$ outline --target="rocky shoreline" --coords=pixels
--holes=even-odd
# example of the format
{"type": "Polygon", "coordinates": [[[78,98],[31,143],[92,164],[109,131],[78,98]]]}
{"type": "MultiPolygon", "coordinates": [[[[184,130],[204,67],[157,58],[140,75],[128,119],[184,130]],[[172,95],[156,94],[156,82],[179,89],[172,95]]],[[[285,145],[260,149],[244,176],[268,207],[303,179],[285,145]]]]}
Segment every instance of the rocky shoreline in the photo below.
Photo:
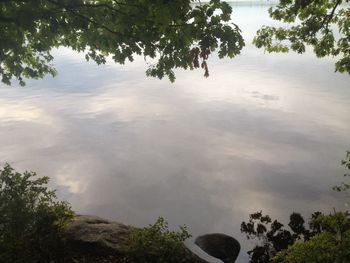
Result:
{"type": "MultiPolygon", "coordinates": [[[[65,238],[69,253],[66,257],[65,262],[82,263],[117,263],[122,262],[124,254],[122,245],[128,238],[130,234],[135,228],[135,227],[93,216],[84,216],[80,215],[75,217],[73,221],[68,226],[65,232],[65,238]]],[[[182,261],[178,263],[209,263],[192,252],[184,245],[183,250],[182,261]]]]}

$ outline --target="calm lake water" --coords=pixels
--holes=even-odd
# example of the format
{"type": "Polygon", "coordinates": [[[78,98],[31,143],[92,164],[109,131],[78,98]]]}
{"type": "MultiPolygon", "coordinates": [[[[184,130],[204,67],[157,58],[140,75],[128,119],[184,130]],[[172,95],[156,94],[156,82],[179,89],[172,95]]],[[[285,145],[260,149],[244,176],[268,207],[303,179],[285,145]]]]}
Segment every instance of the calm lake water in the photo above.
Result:
{"type": "Polygon", "coordinates": [[[144,77],[145,63],[141,58],[124,66],[111,63],[101,66],[86,62],[83,56],[67,49],[55,50],[55,64],[59,73],[57,77],[28,82],[25,88],[0,86],[0,159],[2,163],[8,162],[20,171],[30,170],[52,177],[51,186],[58,189],[59,197],[70,202],[77,213],[92,214],[140,226],[154,222],[159,215],[168,219],[171,228],[185,223],[194,236],[211,232],[223,232],[235,236],[243,245],[240,262],[247,262],[246,250],[254,244],[248,243],[240,232],[240,223],[248,218],[249,213],[261,210],[284,221],[292,211],[300,211],[307,217],[315,210],[330,211],[334,208],[344,208],[345,200],[329,188],[342,180],[343,169],[339,164],[350,144],[350,95],[349,76],[334,73],[334,59],[318,59],[310,52],[304,55],[290,54],[265,54],[251,45],[252,37],[260,25],[272,23],[267,14],[268,4],[234,4],[234,21],[241,26],[247,44],[241,55],[234,59],[220,60],[212,56],[209,62],[211,77],[204,79],[201,71],[178,71],[176,83],[144,77]]]}

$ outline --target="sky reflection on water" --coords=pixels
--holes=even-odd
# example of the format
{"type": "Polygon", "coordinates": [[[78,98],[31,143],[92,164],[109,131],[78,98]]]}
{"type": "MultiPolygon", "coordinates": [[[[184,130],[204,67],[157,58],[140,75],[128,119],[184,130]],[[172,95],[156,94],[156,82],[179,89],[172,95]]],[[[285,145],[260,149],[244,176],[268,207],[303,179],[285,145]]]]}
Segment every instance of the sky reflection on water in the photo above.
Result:
{"type": "MultiPolygon", "coordinates": [[[[209,61],[211,77],[204,79],[201,71],[178,72],[176,84],[144,77],[145,64],[142,59],[125,66],[111,64],[99,66],[84,61],[82,56],[65,49],[55,51],[59,76],[38,81],[29,81],[25,88],[0,86],[0,160],[11,164],[18,170],[32,170],[52,177],[52,183],[61,198],[67,199],[79,213],[97,215],[141,226],[154,222],[157,216],[163,216],[169,220],[171,227],[186,223],[194,236],[210,232],[224,232],[235,236],[246,246],[243,235],[239,233],[240,223],[248,218],[248,214],[260,209],[274,217],[286,219],[292,211],[300,211],[307,215],[316,210],[328,211],[335,207],[343,207],[344,201],[329,189],[342,179],[343,170],[339,164],[349,146],[350,97],[349,76],[333,73],[335,63],[330,59],[316,59],[313,54],[268,55],[250,45],[253,34],[259,25],[272,23],[267,19],[266,6],[239,5],[235,7],[234,20],[242,27],[247,43],[242,55],[232,60],[219,60],[213,57],[209,61]]],[[[242,250],[240,261],[247,262],[242,250]]]]}

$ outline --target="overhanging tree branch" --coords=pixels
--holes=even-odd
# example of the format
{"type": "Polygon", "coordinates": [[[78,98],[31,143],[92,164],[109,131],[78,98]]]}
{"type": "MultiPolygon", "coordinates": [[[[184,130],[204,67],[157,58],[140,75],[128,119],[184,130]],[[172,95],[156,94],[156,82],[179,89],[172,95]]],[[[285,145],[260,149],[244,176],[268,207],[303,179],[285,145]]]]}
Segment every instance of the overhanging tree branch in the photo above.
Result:
{"type": "Polygon", "coordinates": [[[93,24],[98,27],[100,27],[110,33],[120,37],[124,37],[124,35],[122,33],[115,31],[104,25],[100,23],[99,23],[92,19],[88,17],[81,14],[69,6],[65,5],[61,5],[60,3],[50,0],[45,0],[53,4],[65,9],[76,16],[79,17],[84,20],[93,24]]]}
{"type": "Polygon", "coordinates": [[[320,29],[323,28],[326,30],[329,30],[329,24],[331,20],[332,20],[336,10],[338,7],[342,2],[342,0],[337,0],[337,1],[334,6],[333,9],[332,9],[330,14],[325,17],[320,27],[320,29]]]}

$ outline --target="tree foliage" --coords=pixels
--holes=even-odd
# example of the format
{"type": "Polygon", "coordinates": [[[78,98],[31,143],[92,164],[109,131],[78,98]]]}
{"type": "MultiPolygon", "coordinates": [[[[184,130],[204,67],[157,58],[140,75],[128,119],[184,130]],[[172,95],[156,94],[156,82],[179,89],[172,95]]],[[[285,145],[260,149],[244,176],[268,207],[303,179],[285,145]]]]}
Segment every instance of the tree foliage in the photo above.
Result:
{"type": "Polygon", "coordinates": [[[131,234],[130,238],[125,244],[125,262],[140,263],[175,263],[182,262],[184,255],[184,246],[183,242],[191,236],[187,231],[186,227],[180,227],[180,230],[176,231],[169,231],[167,222],[160,216],[157,221],[152,225],[141,229],[135,229],[131,234]]]}
{"type": "MultiPolygon", "coordinates": [[[[335,211],[329,215],[325,215],[319,212],[313,213],[308,223],[308,228],[305,227],[305,221],[300,214],[294,213],[290,214],[290,221],[286,230],[281,223],[276,220],[272,221],[269,215],[263,215],[261,211],[250,215],[249,222],[242,222],[241,227],[241,232],[245,233],[248,239],[254,239],[258,240],[257,245],[249,252],[251,263],[266,263],[270,262],[275,263],[339,263],[350,262],[350,214],[348,211],[338,212],[335,211]]],[[[333,190],[341,192],[350,190],[349,184],[343,182],[340,186],[333,187],[333,190]]],[[[350,170],[350,152],[347,151],[345,159],[341,163],[346,170],[350,170]]],[[[344,176],[350,176],[346,172],[344,176]]]]}
{"type": "Polygon", "coordinates": [[[205,77],[209,75],[207,60],[211,52],[217,50],[220,58],[227,57],[233,57],[238,54],[244,45],[240,30],[235,24],[229,23],[232,10],[228,4],[219,0],[212,0],[208,3],[195,5],[191,4],[192,0],[47,0],[2,0],[0,4],[0,74],[2,83],[11,84],[12,77],[18,79],[21,86],[25,84],[23,78],[40,78],[47,74],[55,75],[56,71],[51,64],[52,60],[51,50],[56,47],[64,46],[80,52],[84,52],[87,60],[93,60],[100,64],[106,62],[107,56],[111,56],[115,62],[123,64],[126,60],[133,61],[135,55],[139,55],[156,60],[155,64],[151,64],[147,70],[146,74],[160,78],[167,76],[171,81],[175,81],[174,68],[190,69],[202,67],[205,72],[205,77]]]}
{"type": "MultiPolygon", "coordinates": [[[[287,248],[298,240],[308,240],[313,236],[320,232],[320,226],[315,222],[309,224],[308,229],[305,225],[305,221],[301,215],[297,213],[292,213],[290,216],[290,220],[287,228],[281,223],[276,220],[272,220],[269,215],[263,215],[261,211],[250,215],[249,221],[241,223],[241,232],[246,234],[247,239],[252,240],[252,239],[258,241],[256,246],[251,250],[247,252],[249,254],[251,263],[268,263],[275,256],[277,252],[281,251],[287,248]]],[[[312,216],[313,219],[317,218],[321,213],[316,211],[312,216]]]]}
{"type": "Polygon", "coordinates": [[[285,250],[281,251],[273,258],[272,263],[337,263],[350,262],[350,214],[347,212],[336,212],[329,215],[320,215],[312,220],[311,223],[320,226],[321,232],[313,237],[309,240],[301,240],[296,242],[285,250]]]}
{"type": "Polygon", "coordinates": [[[269,14],[273,19],[284,23],[291,24],[289,27],[281,26],[282,27],[264,26],[258,31],[254,41],[255,45],[259,48],[264,48],[269,52],[287,52],[290,50],[300,53],[304,53],[308,45],[312,47],[317,57],[336,56],[337,60],[335,67],[336,71],[350,73],[350,10],[349,5],[343,5],[349,0],[280,0],[277,6],[269,9],[269,14]]]}
{"type": "MultiPolygon", "coordinates": [[[[335,186],[334,185],[333,190],[340,192],[349,190],[350,188],[350,184],[346,182],[342,182],[341,185],[335,186]]],[[[341,164],[345,167],[346,171],[350,170],[350,151],[347,151],[345,160],[342,160],[341,164]]],[[[346,174],[345,172],[344,175],[344,177],[349,177],[350,175],[347,171],[346,174]]]]}
{"type": "Polygon", "coordinates": [[[0,171],[0,262],[7,263],[22,263],[61,262],[64,247],[62,242],[61,235],[63,229],[73,216],[73,213],[67,203],[56,201],[55,191],[50,191],[47,187],[48,177],[37,178],[35,173],[31,172],[26,172],[22,174],[14,171],[8,164],[0,171]]]}

